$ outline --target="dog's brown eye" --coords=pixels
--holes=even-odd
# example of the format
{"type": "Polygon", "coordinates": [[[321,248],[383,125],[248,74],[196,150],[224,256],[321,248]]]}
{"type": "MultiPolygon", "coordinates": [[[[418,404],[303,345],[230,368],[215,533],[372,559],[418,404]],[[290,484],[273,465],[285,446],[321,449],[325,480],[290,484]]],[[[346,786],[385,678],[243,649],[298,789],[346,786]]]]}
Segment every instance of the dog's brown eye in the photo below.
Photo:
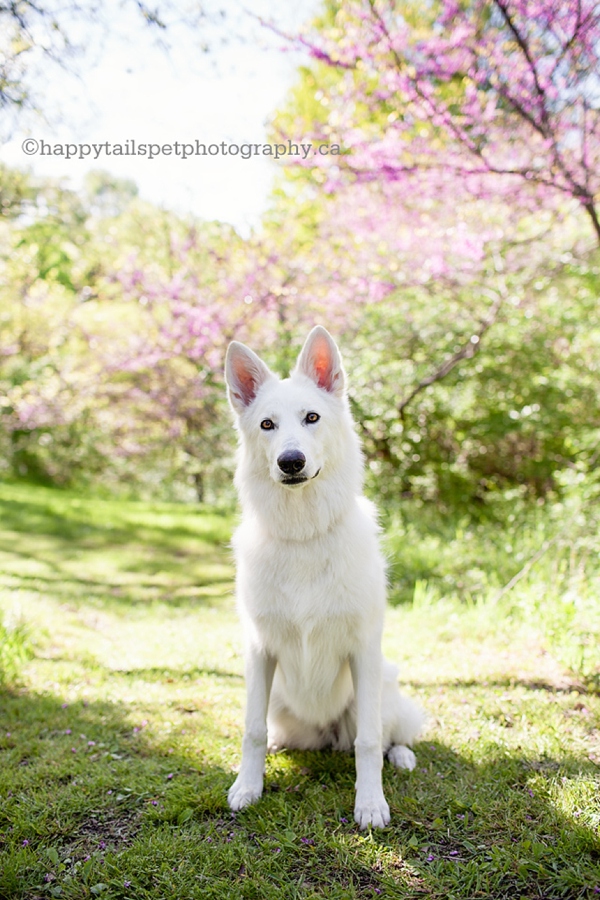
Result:
{"type": "Polygon", "coordinates": [[[309,412],[306,417],[305,421],[308,423],[315,423],[319,421],[320,417],[316,412],[309,412]]]}
{"type": "Polygon", "coordinates": [[[265,419],[261,421],[260,425],[261,429],[266,430],[271,430],[275,427],[273,421],[270,419],[265,419]]]}

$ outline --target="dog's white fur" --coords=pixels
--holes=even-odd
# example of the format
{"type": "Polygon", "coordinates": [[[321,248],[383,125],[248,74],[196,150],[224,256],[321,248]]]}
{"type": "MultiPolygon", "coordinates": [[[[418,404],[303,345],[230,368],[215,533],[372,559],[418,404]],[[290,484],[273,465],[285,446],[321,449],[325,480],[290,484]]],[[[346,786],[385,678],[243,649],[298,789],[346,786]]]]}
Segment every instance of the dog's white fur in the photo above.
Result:
{"type": "Polygon", "coordinates": [[[227,353],[226,374],[230,402],[236,415],[241,440],[236,481],[244,515],[233,541],[237,565],[237,598],[246,640],[245,668],[248,697],[240,772],[228,795],[230,808],[237,811],[262,796],[266,749],[292,748],[317,749],[329,746],[342,750],[356,749],[356,820],[360,827],[387,825],[390,815],[381,782],[382,752],[398,767],[413,769],[416,757],[409,748],[422,726],[423,715],[417,704],[399,694],[396,667],[382,659],[381,645],[386,589],[385,568],[378,544],[378,529],[374,508],[362,495],[362,457],[345,393],[345,377],[338,349],[326,330],[318,326],[311,331],[290,378],[280,381],[248,347],[232,341],[227,353]]]}

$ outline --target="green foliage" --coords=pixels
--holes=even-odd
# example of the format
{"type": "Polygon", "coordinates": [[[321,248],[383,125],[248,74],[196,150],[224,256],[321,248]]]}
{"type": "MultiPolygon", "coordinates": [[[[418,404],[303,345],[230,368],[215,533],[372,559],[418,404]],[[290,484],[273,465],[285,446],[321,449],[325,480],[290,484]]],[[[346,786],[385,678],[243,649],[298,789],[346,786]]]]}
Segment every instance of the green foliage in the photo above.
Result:
{"type": "Polygon", "coordinates": [[[15,218],[23,213],[34,198],[36,193],[35,187],[30,176],[23,172],[9,168],[2,164],[0,168],[0,215],[5,218],[15,218]]]}
{"type": "Polygon", "coordinates": [[[398,409],[411,390],[467,342],[491,303],[481,299],[477,305],[437,293],[435,318],[425,298],[410,292],[367,310],[348,354],[353,407],[366,448],[373,490],[393,507],[402,495],[432,500],[454,509],[473,510],[473,505],[489,501],[499,491],[518,489],[535,498],[561,489],[560,472],[591,459],[600,425],[600,372],[597,349],[600,339],[600,321],[596,299],[600,286],[597,254],[585,260],[569,261],[551,277],[540,274],[524,295],[509,297],[473,358],[460,362],[443,378],[422,389],[399,416],[398,409]]]}

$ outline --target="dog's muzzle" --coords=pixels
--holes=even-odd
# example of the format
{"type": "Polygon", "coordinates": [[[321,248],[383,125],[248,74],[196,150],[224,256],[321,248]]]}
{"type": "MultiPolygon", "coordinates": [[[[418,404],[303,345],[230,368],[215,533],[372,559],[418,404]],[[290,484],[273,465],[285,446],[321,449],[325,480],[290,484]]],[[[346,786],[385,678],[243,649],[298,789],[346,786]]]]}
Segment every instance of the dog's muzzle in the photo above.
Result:
{"type": "Polygon", "coordinates": [[[280,483],[287,486],[290,486],[302,484],[317,477],[321,471],[320,467],[311,477],[305,472],[306,459],[303,453],[297,449],[292,451],[286,451],[279,456],[277,460],[277,464],[282,476],[280,483]]]}
{"type": "Polygon", "coordinates": [[[285,484],[298,484],[308,480],[304,470],[306,462],[306,458],[302,452],[298,450],[289,450],[282,453],[277,459],[277,464],[279,469],[283,475],[282,482],[285,484]]]}

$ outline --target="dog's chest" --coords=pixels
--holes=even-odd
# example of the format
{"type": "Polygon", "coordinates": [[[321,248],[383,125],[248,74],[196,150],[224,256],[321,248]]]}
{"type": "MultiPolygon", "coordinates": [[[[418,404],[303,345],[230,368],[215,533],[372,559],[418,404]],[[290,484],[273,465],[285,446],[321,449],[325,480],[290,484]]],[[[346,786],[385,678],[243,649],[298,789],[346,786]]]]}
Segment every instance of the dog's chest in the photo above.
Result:
{"type": "Polygon", "coordinates": [[[325,612],[321,610],[302,611],[297,607],[280,607],[270,612],[260,612],[252,617],[263,644],[279,659],[285,657],[296,660],[299,667],[305,670],[322,666],[326,658],[341,659],[347,657],[357,645],[361,631],[361,623],[359,617],[343,612],[325,612]]]}
{"type": "Polygon", "coordinates": [[[359,575],[347,551],[341,553],[332,547],[316,542],[298,545],[292,542],[287,546],[280,542],[256,546],[251,553],[244,554],[240,567],[243,571],[244,591],[248,593],[248,600],[257,613],[286,616],[292,621],[317,621],[321,618],[354,613],[359,575]]]}
{"type": "Polygon", "coordinates": [[[276,653],[288,652],[304,659],[308,664],[326,652],[347,656],[355,648],[374,621],[381,619],[385,598],[385,578],[383,565],[372,526],[368,520],[356,518],[314,540],[302,542],[278,540],[244,522],[235,535],[234,543],[238,566],[238,593],[240,608],[251,621],[262,642],[276,653]]]}
{"type": "Polygon", "coordinates": [[[360,627],[362,613],[358,605],[351,585],[328,565],[322,565],[318,569],[297,569],[293,566],[271,572],[271,578],[263,577],[255,592],[248,598],[248,610],[263,636],[269,634],[274,640],[290,642],[307,654],[318,651],[318,647],[343,639],[360,627]]]}

